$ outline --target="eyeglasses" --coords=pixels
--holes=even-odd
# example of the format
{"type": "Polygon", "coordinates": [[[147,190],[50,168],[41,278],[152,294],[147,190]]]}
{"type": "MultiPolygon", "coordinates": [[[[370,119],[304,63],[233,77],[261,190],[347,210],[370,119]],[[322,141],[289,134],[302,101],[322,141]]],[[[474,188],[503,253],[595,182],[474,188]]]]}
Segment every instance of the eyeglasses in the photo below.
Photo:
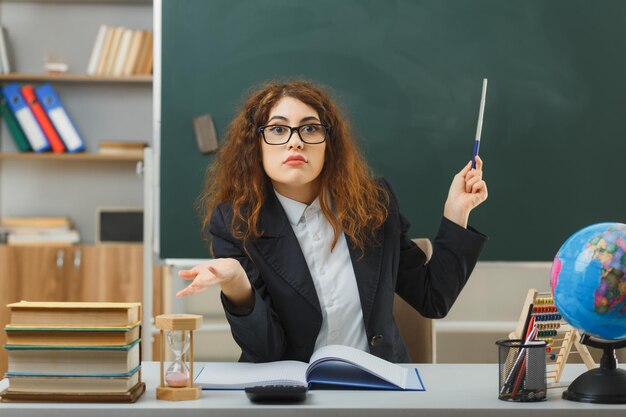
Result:
{"type": "Polygon", "coordinates": [[[286,125],[267,125],[258,127],[258,132],[261,133],[265,142],[270,145],[280,145],[288,143],[294,132],[296,130],[302,142],[309,144],[318,144],[323,143],[326,139],[330,127],[322,124],[306,124],[304,125],[295,127],[291,127],[286,125]]]}

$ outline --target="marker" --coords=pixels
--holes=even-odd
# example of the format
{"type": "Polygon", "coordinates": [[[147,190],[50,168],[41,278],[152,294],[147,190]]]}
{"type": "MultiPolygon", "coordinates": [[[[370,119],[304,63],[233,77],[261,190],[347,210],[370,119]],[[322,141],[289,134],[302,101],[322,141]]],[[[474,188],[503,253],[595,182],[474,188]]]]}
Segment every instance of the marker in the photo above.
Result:
{"type": "Polygon", "coordinates": [[[476,169],[476,162],[475,158],[479,155],[479,151],[481,136],[484,110],[486,98],[486,93],[488,80],[484,77],[482,87],[482,91],[480,105],[478,121],[475,140],[472,161],[472,169],[476,169]]]}

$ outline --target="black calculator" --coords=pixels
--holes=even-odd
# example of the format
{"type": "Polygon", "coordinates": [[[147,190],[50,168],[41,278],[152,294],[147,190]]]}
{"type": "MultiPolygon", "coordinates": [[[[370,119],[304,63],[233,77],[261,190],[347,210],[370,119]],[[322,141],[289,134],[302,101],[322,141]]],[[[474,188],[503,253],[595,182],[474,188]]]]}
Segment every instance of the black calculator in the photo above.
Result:
{"type": "Polygon", "coordinates": [[[305,401],[308,389],[306,386],[296,385],[262,385],[262,386],[245,387],[246,396],[253,402],[258,403],[291,403],[300,402],[305,401]]]}

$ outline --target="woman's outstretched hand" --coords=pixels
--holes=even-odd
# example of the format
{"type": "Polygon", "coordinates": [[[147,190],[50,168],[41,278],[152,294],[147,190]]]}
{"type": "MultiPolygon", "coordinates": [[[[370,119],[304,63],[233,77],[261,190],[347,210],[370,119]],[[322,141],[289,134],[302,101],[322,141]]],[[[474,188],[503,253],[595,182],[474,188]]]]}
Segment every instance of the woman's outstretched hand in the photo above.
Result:
{"type": "Polygon", "coordinates": [[[444,208],[444,217],[465,228],[467,227],[469,213],[476,207],[486,200],[488,195],[487,186],[485,182],[482,178],[483,174],[483,160],[478,156],[476,156],[476,169],[471,169],[471,161],[459,172],[455,175],[449,190],[448,196],[444,208]]]}
{"type": "Polygon", "coordinates": [[[218,284],[224,294],[230,302],[237,306],[252,307],[254,302],[252,288],[245,272],[241,265],[236,259],[230,258],[218,258],[198,265],[188,270],[179,270],[178,275],[187,280],[193,280],[188,286],[176,294],[177,298],[201,292],[210,286],[218,284]]]}

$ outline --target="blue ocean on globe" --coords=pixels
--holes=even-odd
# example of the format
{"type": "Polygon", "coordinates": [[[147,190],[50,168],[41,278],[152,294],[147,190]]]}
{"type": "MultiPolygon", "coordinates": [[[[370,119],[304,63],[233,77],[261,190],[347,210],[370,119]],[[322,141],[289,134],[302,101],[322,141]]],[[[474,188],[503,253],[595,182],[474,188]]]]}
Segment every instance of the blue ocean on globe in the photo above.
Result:
{"type": "Polygon", "coordinates": [[[559,312],[570,325],[591,336],[609,341],[626,340],[626,224],[618,223],[600,223],[583,228],[569,237],[561,247],[554,259],[551,272],[551,285],[555,303],[559,312]]]}

